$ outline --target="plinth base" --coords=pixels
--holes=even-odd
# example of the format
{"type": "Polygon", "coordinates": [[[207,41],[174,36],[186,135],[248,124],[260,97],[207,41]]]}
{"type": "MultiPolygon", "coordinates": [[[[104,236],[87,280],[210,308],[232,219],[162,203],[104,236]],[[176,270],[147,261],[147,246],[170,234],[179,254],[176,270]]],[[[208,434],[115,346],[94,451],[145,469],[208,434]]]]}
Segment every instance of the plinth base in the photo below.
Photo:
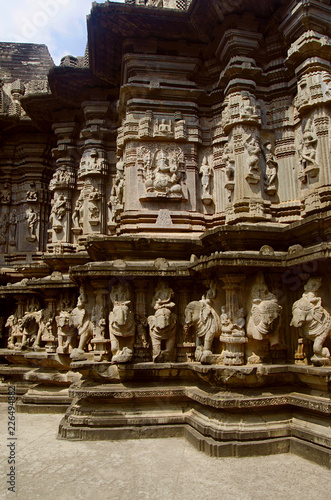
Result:
{"type": "Polygon", "coordinates": [[[206,387],[177,383],[162,385],[154,383],[136,384],[104,384],[92,386],[84,383],[68,391],[74,399],[59,427],[59,438],[74,440],[132,439],[164,437],[184,437],[199,450],[213,456],[245,456],[292,452],[328,467],[331,463],[331,436],[329,424],[331,405],[328,395],[316,395],[311,391],[300,392],[275,389],[267,392],[239,391],[232,393],[223,390],[215,392],[206,387]]]}

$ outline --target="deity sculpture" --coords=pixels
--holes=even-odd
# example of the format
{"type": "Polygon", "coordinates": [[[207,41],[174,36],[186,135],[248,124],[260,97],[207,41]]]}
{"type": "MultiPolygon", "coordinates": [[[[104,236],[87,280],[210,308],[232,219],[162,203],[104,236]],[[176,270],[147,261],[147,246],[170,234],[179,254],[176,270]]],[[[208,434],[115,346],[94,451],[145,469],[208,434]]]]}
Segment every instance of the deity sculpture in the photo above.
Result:
{"type": "Polygon", "coordinates": [[[173,124],[171,120],[167,120],[163,118],[160,123],[158,119],[155,120],[154,125],[154,136],[156,137],[160,136],[171,137],[173,134],[173,124]]]}
{"type": "Polygon", "coordinates": [[[119,158],[116,165],[116,177],[114,178],[110,198],[108,205],[110,209],[111,215],[111,222],[115,223],[116,217],[123,207],[124,187],[125,182],[124,177],[124,162],[122,158],[119,158]]]}
{"type": "Polygon", "coordinates": [[[233,151],[227,143],[224,148],[223,155],[223,161],[225,165],[225,172],[227,179],[225,186],[228,192],[228,202],[231,202],[232,192],[233,194],[234,189],[235,161],[233,151]]]}
{"type": "Polygon", "coordinates": [[[299,151],[300,159],[300,167],[299,178],[303,183],[307,182],[307,176],[313,178],[317,176],[319,169],[316,159],[317,139],[312,129],[312,124],[308,121],[305,128],[302,139],[301,146],[299,151]]]}
{"type": "Polygon", "coordinates": [[[245,336],[245,316],[243,307],[238,309],[237,316],[234,321],[230,318],[226,310],[226,305],[221,307],[222,312],[220,317],[221,325],[221,329],[222,335],[230,335],[234,337],[241,337],[245,336]]]}
{"type": "Polygon", "coordinates": [[[257,109],[256,101],[254,97],[255,96],[253,96],[247,92],[242,92],[240,105],[239,107],[240,119],[244,120],[247,119],[258,119],[259,115],[257,109]]]}
{"type": "Polygon", "coordinates": [[[5,327],[9,329],[9,336],[7,345],[8,349],[18,349],[21,347],[23,334],[22,327],[21,329],[22,324],[22,320],[19,319],[16,314],[11,314],[7,319],[6,324],[5,322],[5,327]]]}
{"type": "Polygon", "coordinates": [[[0,244],[4,244],[6,243],[6,239],[8,224],[8,216],[6,213],[2,213],[0,217],[0,244]]]}
{"type": "Polygon", "coordinates": [[[150,335],[152,343],[153,357],[153,362],[158,362],[175,361],[175,356],[176,328],[177,316],[171,311],[175,308],[175,303],[171,299],[173,295],[172,289],[168,287],[165,281],[161,280],[156,289],[152,304],[155,310],[155,314],[148,317],[148,322],[150,329],[150,335]]]}
{"type": "Polygon", "coordinates": [[[33,208],[34,207],[29,207],[26,211],[26,215],[25,217],[27,222],[28,232],[29,233],[28,238],[27,236],[28,241],[34,241],[37,239],[36,232],[36,225],[38,221],[38,215],[33,208]]]}
{"type": "Polygon", "coordinates": [[[212,201],[211,186],[211,182],[213,174],[213,170],[211,166],[210,166],[206,157],[204,157],[201,167],[199,172],[201,177],[202,193],[202,200],[204,204],[210,204],[212,201]]]}
{"type": "Polygon", "coordinates": [[[54,230],[58,231],[57,232],[62,230],[62,221],[66,213],[66,205],[67,201],[63,194],[57,194],[53,200],[53,204],[50,215],[50,222],[54,230]]]}
{"type": "Polygon", "coordinates": [[[49,187],[50,191],[54,191],[57,187],[73,187],[75,182],[75,174],[71,170],[67,170],[66,167],[62,166],[61,167],[57,169],[54,173],[52,178],[49,184],[49,187]]]}
{"type": "Polygon", "coordinates": [[[136,327],[134,319],[134,315],[131,304],[129,287],[120,283],[117,285],[113,285],[110,296],[113,304],[113,309],[109,315],[109,331],[111,343],[112,359],[112,363],[126,363],[132,360],[133,354],[133,349],[135,338],[135,333],[136,327]]]}
{"type": "Polygon", "coordinates": [[[268,142],[264,144],[264,149],[266,165],[265,180],[264,178],[265,189],[268,194],[271,195],[275,194],[277,190],[277,176],[278,164],[275,159],[275,157],[272,151],[272,144],[268,142]]]}
{"type": "Polygon", "coordinates": [[[14,209],[10,212],[9,217],[9,243],[11,244],[15,244],[16,239],[17,223],[17,213],[15,209],[14,209]]]}
{"type": "Polygon", "coordinates": [[[305,76],[301,78],[300,82],[298,82],[298,92],[294,102],[296,107],[299,108],[310,103],[310,92],[308,86],[307,76],[305,74],[305,76]]]}
{"type": "Polygon", "coordinates": [[[104,152],[95,148],[85,150],[82,156],[80,163],[78,174],[78,178],[84,177],[84,176],[88,175],[101,174],[105,174],[107,170],[108,164],[107,166],[107,161],[104,156],[104,152]]]}
{"type": "Polygon", "coordinates": [[[82,214],[82,210],[84,202],[84,191],[81,191],[77,200],[76,201],[72,216],[72,220],[74,228],[75,229],[80,229],[80,221],[82,214]]]}
{"type": "Polygon", "coordinates": [[[35,190],[31,190],[26,192],[26,201],[33,202],[37,201],[38,199],[38,192],[35,190]]]}
{"type": "Polygon", "coordinates": [[[249,136],[245,142],[245,146],[248,156],[248,167],[249,171],[246,177],[247,182],[254,184],[258,183],[260,181],[261,175],[259,162],[260,160],[260,153],[261,149],[258,141],[254,136],[249,136]]]}
{"type": "Polygon", "coordinates": [[[11,201],[11,187],[9,183],[5,182],[1,187],[0,192],[0,203],[3,204],[9,204],[11,201]]]}
{"type": "Polygon", "coordinates": [[[149,172],[146,178],[145,186],[148,193],[154,193],[158,196],[166,196],[168,195],[178,197],[182,197],[183,193],[180,183],[181,175],[175,158],[169,157],[169,153],[165,150],[161,149],[156,152],[155,157],[155,166],[154,170],[149,172]]]}
{"type": "Polygon", "coordinates": [[[100,206],[101,195],[98,189],[99,188],[94,187],[90,193],[88,197],[88,201],[89,219],[90,224],[95,225],[99,224],[100,220],[100,206]]]}
{"type": "Polygon", "coordinates": [[[331,318],[330,314],[326,309],[322,307],[322,299],[316,293],[321,285],[321,278],[310,278],[304,288],[304,292],[301,298],[293,304],[292,311],[292,317],[291,326],[298,328],[299,335],[305,339],[313,340],[313,350],[314,354],[311,360],[314,364],[321,365],[330,364],[330,352],[328,347],[324,346],[325,342],[331,337],[331,318]]]}

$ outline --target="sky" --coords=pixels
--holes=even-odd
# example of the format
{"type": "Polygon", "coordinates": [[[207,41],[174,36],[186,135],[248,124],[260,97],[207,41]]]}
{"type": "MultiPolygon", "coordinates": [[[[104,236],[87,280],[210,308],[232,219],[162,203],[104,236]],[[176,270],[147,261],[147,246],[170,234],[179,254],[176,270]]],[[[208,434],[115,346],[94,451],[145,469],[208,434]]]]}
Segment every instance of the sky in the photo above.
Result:
{"type": "MultiPolygon", "coordinates": [[[[47,45],[55,64],[59,64],[61,59],[65,55],[84,56],[87,39],[86,17],[91,10],[92,0],[0,0],[1,9],[0,26],[0,41],[8,42],[38,43],[47,45]]],[[[104,0],[97,0],[97,3],[103,3],[104,0]]],[[[120,3],[124,3],[124,0],[116,0],[120,3]]]]}

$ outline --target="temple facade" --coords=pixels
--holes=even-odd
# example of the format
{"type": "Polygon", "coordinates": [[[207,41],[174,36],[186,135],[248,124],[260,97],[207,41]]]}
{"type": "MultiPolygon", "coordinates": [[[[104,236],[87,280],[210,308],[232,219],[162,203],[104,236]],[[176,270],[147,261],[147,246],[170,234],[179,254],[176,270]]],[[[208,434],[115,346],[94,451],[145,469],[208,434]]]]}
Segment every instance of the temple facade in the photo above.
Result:
{"type": "Polygon", "coordinates": [[[128,0],[124,3],[94,3],[87,21],[88,43],[84,57],[65,56],[56,67],[45,45],[0,43],[0,338],[0,394],[5,397],[9,385],[16,385],[19,410],[65,412],[58,434],[63,439],[112,439],[142,437],[185,436],[196,448],[216,456],[293,452],[330,467],[331,293],[331,162],[331,9],[329,0],[128,0]]]}

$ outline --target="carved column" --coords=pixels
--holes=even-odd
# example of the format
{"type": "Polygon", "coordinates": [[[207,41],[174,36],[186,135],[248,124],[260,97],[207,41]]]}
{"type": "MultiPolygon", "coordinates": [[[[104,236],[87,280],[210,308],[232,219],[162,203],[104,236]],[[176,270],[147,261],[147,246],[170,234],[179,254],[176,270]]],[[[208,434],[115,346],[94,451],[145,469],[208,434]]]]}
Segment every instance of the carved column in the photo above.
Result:
{"type": "Polygon", "coordinates": [[[90,101],[82,104],[86,122],[81,132],[80,136],[84,141],[84,148],[77,176],[77,185],[79,193],[74,210],[73,219],[75,229],[74,232],[79,232],[84,235],[93,233],[106,234],[106,191],[105,180],[108,173],[108,164],[104,142],[109,130],[106,123],[106,117],[109,107],[109,102],[97,101],[90,101]]]}
{"type": "Polygon", "coordinates": [[[177,358],[178,362],[194,361],[195,345],[195,341],[192,342],[192,339],[186,339],[184,336],[184,332],[183,330],[185,322],[185,307],[189,304],[191,296],[192,289],[192,285],[186,281],[177,281],[178,299],[178,304],[179,326],[177,336],[177,358]]]}
{"type": "Polygon", "coordinates": [[[256,80],[263,71],[255,62],[256,52],[261,41],[261,33],[242,29],[238,30],[231,29],[225,32],[216,53],[223,63],[227,63],[220,76],[219,84],[224,90],[224,107],[222,113],[222,127],[227,140],[223,152],[223,163],[225,170],[223,177],[228,194],[228,203],[226,207],[226,222],[245,220],[261,220],[270,219],[270,208],[271,202],[265,193],[264,186],[265,166],[263,162],[262,147],[260,141],[260,129],[262,122],[262,113],[255,94],[257,85],[256,80]]]}
{"type": "Polygon", "coordinates": [[[148,280],[140,280],[134,283],[135,295],[135,318],[137,329],[137,342],[135,345],[135,357],[137,362],[150,361],[151,356],[150,351],[150,346],[148,340],[148,335],[147,330],[148,330],[146,301],[149,284],[148,280]]]}
{"type": "Polygon", "coordinates": [[[55,321],[54,323],[56,312],[56,307],[57,299],[54,295],[54,290],[48,290],[45,299],[46,306],[44,312],[46,327],[42,336],[42,341],[45,342],[45,346],[46,352],[51,353],[55,353],[58,344],[58,340],[55,334],[55,321]]]}
{"type": "Polygon", "coordinates": [[[241,304],[241,293],[242,283],[245,278],[243,275],[228,275],[222,278],[226,295],[226,306],[221,317],[222,329],[222,334],[220,337],[220,341],[225,343],[225,349],[223,352],[223,361],[225,365],[240,365],[244,364],[244,350],[247,339],[244,328],[245,323],[243,311],[241,304]],[[225,322],[222,315],[227,316],[227,327],[224,326],[225,322]]]}
{"type": "Polygon", "coordinates": [[[50,227],[48,231],[49,235],[48,250],[55,252],[58,246],[67,252],[73,250],[71,233],[72,219],[72,205],[73,191],[75,187],[75,167],[77,154],[74,137],[76,126],[75,122],[66,122],[64,123],[55,123],[52,128],[57,136],[57,148],[53,149],[53,156],[56,160],[56,170],[50,183],[49,188],[52,193],[52,197],[50,217],[50,227]]]}
{"type": "Polygon", "coordinates": [[[330,114],[328,108],[331,101],[331,70],[330,66],[331,48],[331,38],[314,31],[309,31],[295,40],[289,48],[286,63],[293,70],[297,80],[297,94],[294,100],[296,124],[295,132],[298,154],[298,179],[300,187],[303,216],[307,216],[328,206],[326,200],[330,193],[331,178],[330,171],[330,141],[329,137],[330,121],[330,114]]]}
{"type": "Polygon", "coordinates": [[[92,285],[94,289],[93,292],[95,296],[95,304],[92,310],[92,314],[91,318],[93,326],[93,338],[90,343],[94,346],[94,361],[101,361],[108,358],[110,339],[106,337],[106,328],[107,306],[107,296],[109,292],[106,288],[107,283],[102,281],[93,281],[92,285]]]}
{"type": "Polygon", "coordinates": [[[16,228],[17,220],[16,211],[11,212],[10,210],[11,198],[12,200],[11,187],[10,182],[3,182],[0,187],[0,211],[0,251],[4,254],[7,250],[7,243],[12,244],[10,245],[16,244],[16,228]],[[14,214],[15,216],[15,230],[13,230],[14,214]]]}

